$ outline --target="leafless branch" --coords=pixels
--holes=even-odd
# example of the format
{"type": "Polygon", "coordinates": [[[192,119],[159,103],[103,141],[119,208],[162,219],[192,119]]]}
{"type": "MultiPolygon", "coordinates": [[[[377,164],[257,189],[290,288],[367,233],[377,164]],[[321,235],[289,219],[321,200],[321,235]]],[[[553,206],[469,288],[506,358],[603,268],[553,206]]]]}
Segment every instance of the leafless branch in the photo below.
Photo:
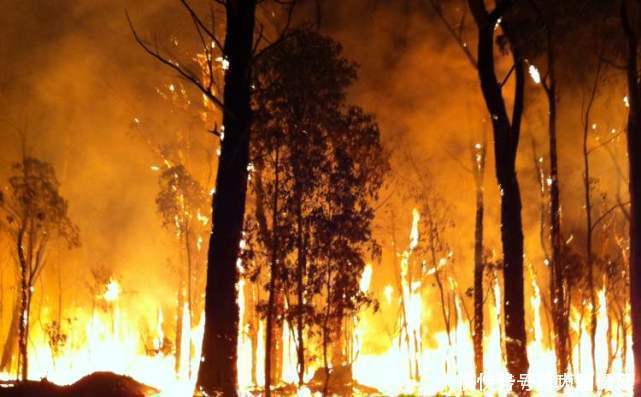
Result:
{"type": "Polygon", "coordinates": [[[592,225],[591,231],[594,231],[600,222],[601,222],[610,214],[621,206],[629,205],[630,201],[628,201],[624,203],[618,203],[612,206],[605,211],[596,219],[592,225]]]}
{"type": "Polygon", "coordinates": [[[133,24],[129,16],[128,12],[126,12],[126,17],[133,35],[136,41],[143,49],[143,50],[163,64],[169,67],[175,71],[181,76],[193,84],[210,100],[223,111],[226,111],[222,101],[211,92],[193,73],[187,69],[180,66],[178,62],[169,59],[160,54],[156,46],[152,49],[141,37],[135,29],[133,24]]]}
{"type": "MultiPolygon", "coordinates": [[[[294,31],[291,30],[291,26],[295,9],[297,4],[297,0],[273,0],[278,4],[287,7],[287,15],[284,27],[280,31],[280,33],[277,38],[270,43],[266,40],[268,39],[264,36],[261,39],[268,42],[269,44],[262,48],[263,49],[258,50],[258,42],[255,47],[254,60],[259,58],[270,49],[279,44],[292,35],[294,31]]],[[[259,36],[262,35],[262,30],[259,36]]]]}
{"type": "Polygon", "coordinates": [[[463,35],[466,13],[463,13],[458,28],[455,28],[448,20],[444,14],[442,7],[438,0],[430,0],[429,2],[436,14],[450,34],[454,39],[468,60],[474,68],[477,68],[477,61],[464,40],[463,35]]]}
{"type": "Polygon", "coordinates": [[[516,64],[513,64],[505,76],[500,83],[500,86],[501,88],[506,84],[510,77],[513,72],[514,72],[516,64]]]}
{"type": "Polygon", "coordinates": [[[620,130],[618,133],[614,134],[610,137],[604,141],[601,142],[596,146],[588,150],[588,154],[590,154],[595,151],[607,145],[611,142],[618,138],[622,133],[620,130]]]}
{"type": "MultiPolygon", "coordinates": [[[[214,26],[210,29],[207,27],[195,11],[187,1],[188,0],[180,0],[180,1],[189,13],[196,26],[203,30],[216,45],[218,48],[222,49],[223,47],[214,32],[214,26]]],[[[213,9],[212,11],[212,22],[213,20],[213,9]]],[[[225,3],[219,3],[224,4],[225,3]]]]}

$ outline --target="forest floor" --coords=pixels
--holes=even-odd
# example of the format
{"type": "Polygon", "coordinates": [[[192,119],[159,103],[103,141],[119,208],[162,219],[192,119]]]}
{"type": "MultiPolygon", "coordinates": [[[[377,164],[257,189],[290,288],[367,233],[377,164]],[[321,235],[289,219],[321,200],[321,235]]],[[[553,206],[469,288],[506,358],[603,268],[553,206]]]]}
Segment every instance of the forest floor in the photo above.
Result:
{"type": "Polygon", "coordinates": [[[30,381],[22,383],[10,382],[4,382],[0,383],[0,397],[144,397],[153,396],[160,391],[137,382],[133,379],[129,377],[108,372],[97,372],[86,376],[71,385],[65,386],[59,386],[45,380],[37,381],[30,381]]]}

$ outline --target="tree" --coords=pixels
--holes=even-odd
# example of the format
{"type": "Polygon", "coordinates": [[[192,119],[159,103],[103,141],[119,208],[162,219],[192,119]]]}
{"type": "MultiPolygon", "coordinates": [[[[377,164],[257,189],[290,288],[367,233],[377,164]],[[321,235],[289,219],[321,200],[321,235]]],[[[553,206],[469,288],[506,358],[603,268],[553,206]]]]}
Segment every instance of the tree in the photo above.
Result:
{"type": "MultiPolygon", "coordinates": [[[[255,39],[257,1],[224,0],[216,3],[223,5],[225,16],[225,38],[223,43],[217,38],[215,19],[207,23],[186,0],[181,0],[182,5],[192,19],[199,40],[202,45],[204,64],[204,77],[199,78],[199,73],[189,67],[190,62],[182,63],[161,54],[157,47],[152,47],[143,40],[130,23],[131,30],[138,44],[151,56],[172,69],[199,89],[206,98],[222,112],[221,145],[216,180],[216,187],[212,199],[212,230],[208,248],[205,302],[205,325],[201,358],[196,388],[207,394],[222,393],[226,396],[237,396],[237,372],[236,368],[239,313],[237,301],[237,294],[239,245],[241,241],[247,184],[251,118],[251,60],[271,44],[261,28],[255,39]],[[222,66],[224,77],[224,87],[221,99],[214,86],[222,66]]],[[[288,33],[295,1],[285,3],[288,15],[285,25],[272,43],[282,40],[288,33]]]]}
{"type": "MultiPolygon", "coordinates": [[[[375,119],[358,108],[344,103],[346,91],[356,77],[355,66],[342,57],[340,44],[309,30],[301,30],[274,46],[256,63],[254,71],[254,119],[251,155],[254,172],[251,185],[255,202],[253,213],[257,222],[258,236],[251,251],[264,252],[263,261],[269,269],[266,335],[270,335],[274,317],[280,316],[276,303],[281,295],[288,303],[284,316],[295,325],[299,383],[303,384],[306,365],[304,334],[316,327],[324,337],[335,337],[333,364],[343,363],[338,357],[342,339],[339,331],[345,318],[349,318],[366,299],[358,290],[360,276],[365,265],[364,258],[376,250],[371,238],[372,207],[388,163],[380,143],[380,135],[375,119]]],[[[271,367],[271,338],[266,337],[266,368],[271,367]]],[[[265,392],[269,393],[271,377],[265,372],[265,392]]]]}
{"type": "MultiPolygon", "coordinates": [[[[505,290],[504,299],[507,366],[510,373],[518,380],[519,375],[528,373],[529,366],[526,347],[527,340],[525,325],[523,257],[523,234],[520,190],[516,172],[516,160],[523,109],[524,89],[524,61],[518,48],[514,44],[511,27],[507,21],[500,22],[512,5],[512,0],[498,1],[494,9],[488,10],[483,0],[467,0],[477,27],[478,40],[477,55],[478,59],[477,66],[482,92],[492,123],[494,137],[495,169],[501,196],[501,237],[503,249],[503,273],[505,290]],[[514,98],[511,118],[509,117],[502,89],[504,82],[499,81],[496,74],[494,58],[495,39],[495,31],[498,24],[502,24],[503,39],[510,47],[513,63],[512,71],[515,75],[514,98]]],[[[526,396],[528,392],[518,382],[514,382],[513,391],[526,396]]]]}
{"type": "Polygon", "coordinates": [[[34,285],[46,264],[47,254],[50,244],[58,240],[66,244],[69,249],[79,246],[79,230],[68,217],[68,202],[59,194],[59,185],[53,168],[49,163],[25,155],[22,160],[13,165],[7,193],[0,195],[0,208],[4,214],[0,221],[0,229],[9,235],[14,244],[14,253],[19,270],[19,289],[18,350],[18,364],[20,380],[28,379],[28,344],[30,321],[30,311],[34,285]]]}
{"type": "Polygon", "coordinates": [[[550,271],[549,284],[551,307],[555,337],[555,346],[558,375],[567,373],[569,358],[569,329],[568,314],[564,309],[566,305],[566,299],[565,295],[567,288],[565,284],[563,266],[561,259],[562,248],[560,198],[557,145],[557,109],[558,105],[557,86],[557,55],[558,35],[560,19],[559,4],[553,1],[549,2],[545,1],[540,5],[534,0],[530,2],[539,18],[543,20],[544,33],[546,73],[542,78],[534,67],[530,65],[530,73],[535,83],[540,84],[545,92],[548,105],[548,134],[549,156],[549,192],[550,196],[549,205],[551,258],[547,258],[550,271]]]}
{"type": "MultiPolygon", "coordinates": [[[[187,300],[186,304],[190,322],[194,317],[194,303],[193,284],[195,280],[203,279],[199,271],[202,264],[197,253],[202,247],[202,236],[208,224],[207,205],[208,197],[204,189],[189,173],[183,165],[176,165],[168,168],[161,173],[159,177],[160,190],[156,198],[157,209],[161,216],[163,227],[172,231],[183,248],[186,271],[186,281],[182,270],[179,271],[180,277],[177,324],[176,353],[176,370],[180,371],[181,364],[180,359],[181,355],[182,315],[184,296],[187,300]]],[[[185,356],[188,357],[189,373],[191,373],[191,351],[185,356]]]]}
{"type": "Polygon", "coordinates": [[[357,107],[347,106],[338,119],[338,123],[330,132],[330,166],[316,200],[323,196],[325,202],[318,205],[311,215],[314,239],[312,260],[319,266],[319,275],[325,274],[325,306],[319,309],[323,341],[323,359],[325,370],[325,393],[328,393],[329,373],[328,347],[330,338],[333,342],[332,367],[348,366],[344,329],[345,319],[352,319],[361,308],[374,303],[359,284],[366,265],[366,259],[380,257],[380,247],[372,235],[372,225],[374,218],[374,204],[388,168],[387,158],[381,146],[378,126],[374,118],[357,107]]]}
{"type": "MultiPolygon", "coordinates": [[[[284,270],[285,262],[292,250],[294,230],[289,226],[294,222],[293,215],[286,205],[288,196],[291,195],[290,158],[291,149],[285,145],[283,133],[280,129],[278,119],[271,117],[268,108],[260,104],[256,106],[254,124],[254,139],[251,146],[252,167],[253,171],[250,186],[250,198],[254,199],[246,217],[248,247],[243,254],[246,274],[255,282],[262,270],[267,270],[267,303],[257,302],[258,309],[266,319],[265,333],[264,372],[264,388],[266,395],[271,395],[271,385],[280,380],[280,366],[282,355],[280,344],[282,337],[284,298],[286,291],[284,287],[284,270]]],[[[261,103],[262,95],[256,94],[254,102],[261,103]]]]}
{"type": "Polygon", "coordinates": [[[474,298],[473,343],[474,347],[476,376],[480,379],[483,369],[483,304],[484,300],[483,295],[484,262],[483,257],[484,253],[483,234],[484,204],[484,180],[486,156],[486,147],[485,142],[475,144],[471,153],[473,174],[475,182],[476,197],[475,204],[475,218],[474,273],[474,289],[473,287],[474,298]]]}
{"type": "Polygon", "coordinates": [[[594,79],[583,114],[583,141],[582,148],[584,171],[583,176],[584,198],[584,205],[586,216],[586,247],[587,281],[591,304],[590,327],[591,353],[593,377],[592,381],[593,387],[593,392],[597,391],[596,341],[597,319],[597,300],[595,288],[595,278],[594,274],[595,262],[593,255],[593,235],[594,227],[592,205],[592,192],[595,181],[591,178],[590,169],[589,156],[591,151],[588,145],[588,135],[591,128],[590,119],[591,111],[596,97],[602,70],[602,63],[599,59],[597,63],[594,79]]]}
{"type": "MultiPolygon", "coordinates": [[[[523,236],[520,189],[516,173],[516,161],[524,103],[525,81],[524,61],[516,35],[518,31],[512,27],[523,22],[518,17],[520,12],[514,12],[514,0],[497,1],[494,8],[490,11],[483,0],[467,0],[468,7],[473,16],[477,32],[477,50],[475,55],[469,48],[463,36],[465,32],[465,16],[462,17],[459,26],[452,25],[445,16],[441,2],[437,0],[430,0],[430,4],[450,34],[455,40],[472,66],[477,70],[484,100],[492,122],[494,140],[495,166],[497,181],[501,194],[501,238],[503,249],[503,272],[505,291],[504,298],[507,363],[508,371],[517,379],[521,373],[527,373],[529,365],[527,357],[524,302],[523,247],[523,236]],[[494,59],[495,41],[495,33],[500,26],[502,34],[496,39],[504,53],[510,51],[512,57],[513,65],[505,77],[501,80],[497,78],[494,59]],[[508,116],[506,102],[501,90],[513,73],[515,77],[512,116],[508,116]]],[[[527,394],[526,390],[519,390],[520,384],[516,381],[513,387],[515,392],[527,394]]]]}

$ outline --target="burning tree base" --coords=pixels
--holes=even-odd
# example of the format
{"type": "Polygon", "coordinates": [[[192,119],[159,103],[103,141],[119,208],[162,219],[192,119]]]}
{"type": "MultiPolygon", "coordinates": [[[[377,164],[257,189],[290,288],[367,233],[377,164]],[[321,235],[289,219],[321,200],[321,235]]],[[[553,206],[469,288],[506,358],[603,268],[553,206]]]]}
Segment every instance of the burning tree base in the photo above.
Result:
{"type": "Polygon", "coordinates": [[[158,394],[159,390],[142,384],[127,376],[119,375],[109,372],[97,372],[82,378],[76,382],[67,386],[59,386],[50,382],[45,379],[40,381],[29,381],[21,383],[7,382],[2,383],[3,390],[0,391],[0,395],[10,397],[144,397],[158,394]]]}

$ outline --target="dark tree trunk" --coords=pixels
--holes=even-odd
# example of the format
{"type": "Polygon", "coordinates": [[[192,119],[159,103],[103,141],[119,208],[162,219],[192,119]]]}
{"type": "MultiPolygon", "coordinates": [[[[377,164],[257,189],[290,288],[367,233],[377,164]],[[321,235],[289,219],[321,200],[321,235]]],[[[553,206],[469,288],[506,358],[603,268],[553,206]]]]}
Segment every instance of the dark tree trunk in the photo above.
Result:
{"type": "Polygon", "coordinates": [[[485,159],[486,147],[484,145],[476,148],[472,155],[472,164],[474,172],[476,191],[476,198],[474,248],[474,319],[473,340],[476,377],[478,381],[483,373],[483,339],[484,333],[483,296],[483,277],[484,273],[483,252],[483,231],[484,211],[483,180],[485,165],[485,159]]]}
{"type": "Polygon", "coordinates": [[[483,220],[484,214],[483,193],[477,189],[476,203],[475,224],[474,271],[474,345],[476,376],[479,379],[483,370],[483,329],[484,325],[483,310],[483,275],[484,271],[483,254],[483,220]]]}
{"type": "Polygon", "coordinates": [[[181,360],[182,356],[183,323],[184,309],[184,294],[182,276],[180,278],[179,286],[177,294],[177,304],[176,325],[175,348],[175,373],[180,374],[182,370],[182,364],[181,360]]]}
{"type": "Polygon", "coordinates": [[[20,269],[20,288],[19,311],[18,334],[18,356],[19,378],[25,382],[28,377],[28,334],[29,312],[29,296],[28,267],[22,246],[23,242],[24,231],[21,230],[17,242],[17,250],[20,269]]]}
{"type": "MultiPolygon", "coordinates": [[[[306,271],[306,249],[304,223],[302,211],[302,193],[297,193],[297,244],[298,255],[297,258],[297,311],[297,353],[299,385],[303,385],[304,381],[305,367],[305,347],[303,335],[304,327],[304,275],[306,271]]],[[[300,187],[296,189],[300,192],[300,187]]]]}
{"type": "MultiPolygon", "coordinates": [[[[478,70],[483,96],[492,121],[494,140],[496,174],[501,196],[501,237],[503,249],[504,302],[507,365],[508,370],[517,380],[521,374],[527,374],[529,366],[526,347],[527,342],[525,324],[523,263],[523,238],[520,191],[515,168],[523,107],[524,85],[524,64],[517,48],[511,47],[514,64],[515,82],[514,102],[511,121],[508,115],[502,92],[502,85],[497,79],[494,62],[494,33],[497,22],[511,2],[507,0],[497,2],[497,6],[492,12],[488,12],[483,0],[467,0],[478,28],[478,70]]],[[[530,394],[518,382],[514,382],[513,390],[520,395],[530,394]]],[[[505,25],[503,29],[509,41],[509,30],[505,25]]]]}
{"type": "Polygon", "coordinates": [[[209,243],[205,311],[205,326],[202,350],[202,357],[198,374],[197,387],[210,394],[221,392],[226,396],[237,396],[237,346],[239,315],[236,286],[238,279],[237,262],[242,231],[247,183],[251,112],[250,103],[250,64],[252,53],[256,0],[229,0],[225,3],[226,13],[226,34],[224,46],[224,55],[229,63],[229,67],[225,74],[223,125],[225,129],[225,138],[222,142],[216,181],[216,189],[212,202],[212,232],[209,243]]]}
{"type": "Polygon", "coordinates": [[[323,397],[328,396],[330,376],[330,364],[328,355],[329,351],[330,325],[331,301],[332,290],[331,289],[332,284],[331,275],[331,268],[329,263],[327,269],[326,290],[326,302],[325,313],[322,325],[322,348],[324,376],[323,397]]]}
{"type": "Polygon", "coordinates": [[[627,39],[628,49],[627,74],[629,109],[627,124],[627,136],[629,171],[630,215],[630,292],[632,335],[632,346],[634,358],[635,377],[634,382],[634,397],[641,397],[641,229],[641,96],[637,60],[639,50],[638,33],[634,31],[628,15],[627,4],[623,0],[622,11],[623,28],[627,39]]]}
{"type": "Polygon", "coordinates": [[[586,257],[588,276],[588,286],[591,304],[590,313],[591,358],[593,375],[592,380],[593,392],[597,392],[596,351],[597,307],[597,302],[594,281],[594,267],[592,251],[593,225],[592,217],[591,192],[591,183],[589,159],[588,136],[591,110],[595,99],[601,72],[601,63],[599,62],[587,106],[584,114],[583,127],[583,151],[584,173],[583,177],[584,191],[584,204],[586,215],[586,257]]]}
{"type": "MultiPolygon", "coordinates": [[[[515,172],[511,169],[510,175],[503,185],[503,197],[501,203],[501,216],[502,222],[501,235],[504,252],[504,302],[505,324],[507,367],[510,373],[518,379],[520,374],[527,374],[529,365],[526,350],[527,342],[525,326],[523,260],[523,239],[521,215],[521,204],[519,187],[515,172]]],[[[519,387],[518,382],[515,382],[515,388],[519,387]]]]}
{"type": "Polygon", "coordinates": [[[271,247],[270,278],[268,292],[268,302],[266,314],[265,355],[264,390],[266,397],[271,396],[271,384],[274,374],[272,368],[273,361],[272,358],[273,348],[277,342],[274,337],[276,304],[278,291],[278,283],[280,275],[279,264],[279,241],[278,230],[279,196],[280,192],[279,181],[279,147],[275,148],[275,175],[272,205],[272,222],[271,247]]]}
{"type": "Polygon", "coordinates": [[[284,317],[283,315],[285,307],[285,297],[281,286],[278,287],[275,302],[274,314],[277,316],[274,320],[272,335],[272,373],[271,384],[277,384],[282,380],[283,370],[283,363],[284,343],[283,339],[284,327],[284,317]]]}
{"type": "MultiPolygon", "coordinates": [[[[566,302],[564,281],[565,275],[562,268],[561,253],[562,243],[560,225],[560,197],[557,148],[557,87],[555,71],[556,61],[552,33],[552,26],[547,26],[547,56],[549,84],[545,86],[547,96],[549,116],[548,121],[549,154],[550,162],[550,235],[552,256],[550,266],[550,278],[549,283],[552,313],[555,336],[555,347],[557,363],[557,374],[567,374],[568,364],[568,344],[569,326],[568,319],[569,315],[565,312],[566,302]]],[[[550,21],[548,25],[552,25],[554,21],[550,21]]]]}
{"type": "Polygon", "coordinates": [[[593,388],[593,392],[597,391],[596,354],[596,345],[597,313],[596,298],[594,280],[594,265],[592,255],[592,226],[591,205],[590,182],[589,157],[587,146],[587,134],[588,128],[586,124],[584,135],[583,151],[584,163],[584,194],[586,217],[586,256],[588,272],[588,286],[591,304],[590,314],[590,329],[591,351],[591,358],[593,375],[592,380],[593,388]]]}

